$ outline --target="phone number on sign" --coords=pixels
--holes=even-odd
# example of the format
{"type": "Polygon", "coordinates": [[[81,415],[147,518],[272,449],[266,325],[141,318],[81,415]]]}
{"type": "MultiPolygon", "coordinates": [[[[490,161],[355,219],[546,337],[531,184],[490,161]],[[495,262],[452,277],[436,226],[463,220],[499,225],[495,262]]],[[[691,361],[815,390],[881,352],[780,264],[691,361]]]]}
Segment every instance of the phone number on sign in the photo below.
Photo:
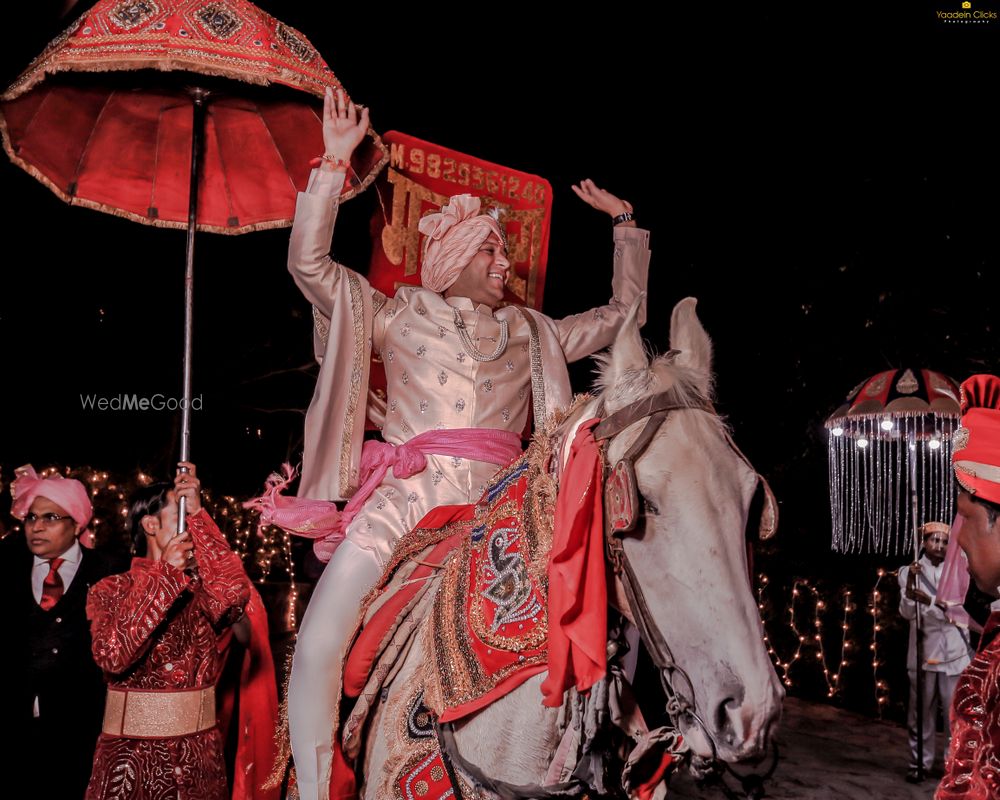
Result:
{"type": "Polygon", "coordinates": [[[546,185],[533,180],[525,180],[521,176],[503,173],[436,153],[402,144],[390,143],[390,166],[406,172],[412,176],[421,175],[486,192],[494,198],[525,201],[543,205],[546,198],[546,185]]]}

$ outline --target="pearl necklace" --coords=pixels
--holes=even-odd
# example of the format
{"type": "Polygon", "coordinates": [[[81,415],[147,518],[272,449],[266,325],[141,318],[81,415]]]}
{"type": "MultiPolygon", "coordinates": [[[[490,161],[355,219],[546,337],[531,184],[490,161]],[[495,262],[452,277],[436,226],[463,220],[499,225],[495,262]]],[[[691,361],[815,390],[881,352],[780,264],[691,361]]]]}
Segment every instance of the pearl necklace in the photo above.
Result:
{"type": "Polygon", "coordinates": [[[464,351],[473,359],[480,362],[488,362],[497,360],[505,351],[508,341],[509,329],[508,320],[500,320],[500,336],[496,348],[493,353],[485,354],[479,351],[469,335],[459,309],[453,309],[455,326],[464,351]]]}

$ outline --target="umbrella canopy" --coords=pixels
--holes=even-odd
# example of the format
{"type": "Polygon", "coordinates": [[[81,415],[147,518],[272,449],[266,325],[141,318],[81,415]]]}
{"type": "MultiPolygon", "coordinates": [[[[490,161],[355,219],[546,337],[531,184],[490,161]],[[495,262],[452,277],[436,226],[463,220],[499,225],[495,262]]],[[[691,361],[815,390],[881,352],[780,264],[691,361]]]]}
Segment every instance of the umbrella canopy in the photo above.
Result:
{"type": "MultiPolygon", "coordinates": [[[[9,157],[66,201],[158,226],[185,228],[188,224],[193,106],[187,87],[195,84],[208,91],[196,229],[221,233],[235,233],[291,225],[297,191],[305,187],[311,160],[323,152],[321,125],[322,96],[326,88],[344,89],[330,68],[304,35],[243,0],[102,0],[53,41],[0,98],[0,132],[9,157]]],[[[352,159],[353,173],[340,200],[347,200],[366,187],[388,159],[387,149],[371,129],[352,159]]]]}
{"type": "Polygon", "coordinates": [[[846,402],[827,419],[825,426],[829,431],[829,466],[833,531],[832,548],[842,552],[876,552],[896,556],[908,550],[913,543],[908,534],[927,521],[951,522],[954,515],[954,486],[950,466],[953,433],[960,422],[959,385],[949,376],[927,369],[906,368],[881,372],[863,381],[848,396],[846,402]]]}
{"type": "MultiPolygon", "coordinates": [[[[924,369],[905,368],[880,372],[859,384],[848,396],[844,404],[829,417],[826,423],[828,429],[841,428],[848,437],[854,436],[866,428],[858,423],[865,421],[880,421],[905,417],[918,418],[926,417],[929,424],[925,435],[931,436],[940,425],[934,421],[941,418],[957,420],[960,416],[959,386],[953,379],[942,373],[924,369]]],[[[876,435],[890,437],[899,435],[898,429],[880,427],[876,435]]]]}

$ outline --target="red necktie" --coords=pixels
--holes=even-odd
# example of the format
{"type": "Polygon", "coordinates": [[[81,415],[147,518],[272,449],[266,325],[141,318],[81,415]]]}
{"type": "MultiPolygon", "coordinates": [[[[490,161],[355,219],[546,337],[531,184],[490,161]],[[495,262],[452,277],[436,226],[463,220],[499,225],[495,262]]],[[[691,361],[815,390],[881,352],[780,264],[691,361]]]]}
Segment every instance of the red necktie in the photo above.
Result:
{"type": "Polygon", "coordinates": [[[49,561],[49,565],[50,569],[43,582],[42,593],[40,603],[40,607],[44,610],[50,610],[59,600],[62,596],[64,591],[64,584],[58,572],[59,567],[64,563],[64,558],[56,558],[49,561]]]}

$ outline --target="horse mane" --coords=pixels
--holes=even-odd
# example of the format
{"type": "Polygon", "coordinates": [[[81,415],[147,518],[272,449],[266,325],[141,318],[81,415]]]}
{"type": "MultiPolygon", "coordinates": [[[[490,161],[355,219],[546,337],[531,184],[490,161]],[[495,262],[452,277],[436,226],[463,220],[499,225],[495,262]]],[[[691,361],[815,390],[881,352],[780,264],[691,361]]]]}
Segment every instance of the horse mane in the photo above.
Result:
{"type": "MultiPolygon", "coordinates": [[[[612,413],[648,395],[664,392],[672,403],[682,407],[701,407],[707,402],[714,402],[714,375],[709,371],[707,383],[709,392],[705,395],[700,388],[706,381],[706,376],[701,370],[678,362],[679,351],[674,350],[658,355],[647,353],[646,364],[640,367],[616,370],[613,365],[614,354],[613,349],[594,356],[597,365],[593,391],[603,400],[607,413],[612,413]]],[[[685,419],[695,419],[702,423],[710,423],[713,428],[728,430],[726,423],[719,414],[700,414],[696,415],[685,415],[685,419]]]]}

